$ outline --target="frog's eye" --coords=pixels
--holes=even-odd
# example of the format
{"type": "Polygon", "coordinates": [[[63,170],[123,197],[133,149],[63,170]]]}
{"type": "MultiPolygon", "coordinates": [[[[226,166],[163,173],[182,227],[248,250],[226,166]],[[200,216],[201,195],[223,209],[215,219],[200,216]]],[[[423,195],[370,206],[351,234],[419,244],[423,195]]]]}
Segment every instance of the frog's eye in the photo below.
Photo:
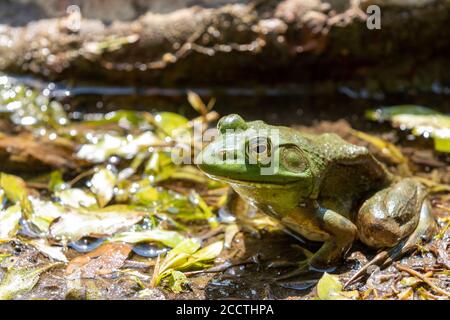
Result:
{"type": "Polygon", "coordinates": [[[289,171],[296,172],[302,172],[306,170],[307,168],[307,161],[304,156],[301,150],[296,146],[286,146],[282,148],[281,155],[281,159],[282,163],[289,171]]]}
{"type": "Polygon", "coordinates": [[[250,163],[253,164],[259,163],[262,164],[267,164],[270,162],[272,154],[272,147],[270,139],[266,137],[258,137],[250,139],[247,143],[246,148],[246,156],[250,163]]]}

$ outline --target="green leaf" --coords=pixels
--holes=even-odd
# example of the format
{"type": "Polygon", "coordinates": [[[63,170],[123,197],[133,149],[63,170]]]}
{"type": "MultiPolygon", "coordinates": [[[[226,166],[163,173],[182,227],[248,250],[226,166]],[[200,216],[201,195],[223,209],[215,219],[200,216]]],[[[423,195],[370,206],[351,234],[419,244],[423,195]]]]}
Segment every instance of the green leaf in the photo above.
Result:
{"type": "Polygon", "coordinates": [[[0,187],[2,187],[8,200],[14,202],[18,202],[22,199],[24,195],[27,195],[26,184],[22,178],[1,172],[0,177],[0,187]]]}
{"type": "Polygon", "coordinates": [[[437,151],[441,152],[450,153],[450,138],[443,138],[435,136],[434,139],[434,146],[437,151]]]}
{"type": "Polygon", "coordinates": [[[367,119],[375,121],[383,121],[390,120],[394,116],[402,114],[426,115],[440,114],[438,112],[426,107],[415,105],[397,105],[399,106],[381,107],[375,109],[366,111],[365,115],[367,119]]]}
{"type": "Polygon", "coordinates": [[[1,173],[0,176],[0,186],[4,191],[8,199],[14,203],[20,203],[25,218],[27,218],[31,215],[32,211],[32,207],[30,202],[28,198],[28,192],[26,187],[26,183],[24,180],[17,176],[1,173]]]}
{"type": "Polygon", "coordinates": [[[64,182],[62,172],[58,170],[54,171],[52,171],[50,175],[50,178],[48,186],[49,190],[54,191],[62,189],[64,186],[64,182]]]}
{"type": "Polygon", "coordinates": [[[401,285],[405,287],[414,287],[418,284],[422,282],[424,282],[423,281],[415,277],[403,277],[400,282],[401,285]]]}
{"type": "Polygon", "coordinates": [[[17,204],[9,207],[8,209],[0,211],[0,239],[9,239],[15,236],[19,228],[19,222],[22,216],[22,213],[19,205],[17,204]]]}
{"type": "Polygon", "coordinates": [[[170,178],[175,169],[174,165],[170,156],[163,152],[153,152],[145,166],[144,172],[149,175],[153,177],[155,182],[159,182],[170,178]]]}
{"type": "Polygon", "coordinates": [[[171,231],[161,230],[153,229],[155,230],[149,230],[137,232],[125,232],[117,234],[109,241],[119,241],[129,243],[152,242],[159,242],[165,245],[173,248],[177,246],[181,242],[185,239],[182,235],[175,231],[171,231]]]}
{"type": "Polygon", "coordinates": [[[199,250],[193,254],[192,255],[185,264],[179,267],[179,269],[184,269],[182,270],[188,269],[199,264],[200,263],[205,262],[209,262],[219,256],[223,248],[223,241],[218,241],[212,244],[211,244],[206,247],[199,250]]]}
{"type": "Polygon", "coordinates": [[[200,248],[200,242],[197,240],[188,238],[181,242],[167,254],[163,261],[157,270],[158,272],[153,277],[154,281],[152,281],[153,285],[156,286],[160,283],[161,280],[170,274],[171,270],[175,270],[179,267],[186,263],[189,257],[200,248]]]}
{"type": "Polygon", "coordinates": [[[110,170],[106,168],[103,168],[96,172],[93,176],[90,182],[91,184],[90,189],[96,196],[100,207],[103,207],[108,204],[114,195],[114,188],[117,182],[117,178],[115,174],[110,170]]]}
{"type": "Polygon", "coordinates": [[[168,285],[169,289],[175,293],[179,293],[183,291],[184,291],[184,286],[188,284],[189,282],[186,276],[186,275],[179,271],[173,270],[172,270],[168,278],[168,285]]]}
{"type": "Polygon", "coordinates": [[[55,264],[51,264],[43,267],[37,268],[16,268],[14,267],[9,270],[3,278],[0,284],[0,300],[8,300],[12,299],[18,295],[28,291],[32,289],[36,284],[39,280],[41,273],[42,273],[55,266],[59,264],[57,263],[55,264]]]}
{"type": "Polygon", "coordinates": [[[155,188],[151,186],[146,186],[148,187],[140,188],[139,190],[134,196],[134,200],[137,204],[141,204],[146,206],[150,206],[154,205],[155,201],[159,200],[159,191],[155,188]]]}
{"type": "Polygon", "coordinates": [[[0,253],[0,266],[3,267],[5,267],[2,264],[5,259],[11,256],[11,254],[9,253],[0,253]]]}
{"type": "Polygon", "coordinates": [[[155,279],[154,285],[158,285],[161,280],[171,274],[175,270],[186,270],[195,267],[204,267],[203,263],[212,261],[219,255],[223,248],[223,241],[216,242],[202,249],[198,250],[200,246],[199,242],[193,239],[186,239],[178,244],[177,246],[168,253],[164,260],[160,265],[158,269],[158,274],[155,279]]]}
{"type": "Polygon", "coordinates": [[[322,300],[349,300],[348,296],[343,295],[343,290],[342,292],[343,287],[339,280],[337,276],[329,274],[325,272],[319,281],[317,285],[317,291],[318,297],[322,300]]]}
{"type": "Polygon", "coordinates": [[[192,190],[190,195],[190,199],[193,203],[197,205],[198,207],[202,212],[204,216],[204,219],[208,221],[211,227],[214,228],[218,226],[218,223],[216,217],[212,211],[212,210],[206,203],[200,195],[194,190],[192,190]]]}
{"type": "Polygon", "coordinates": [[[413,135],[418,136],[431,137],[434,141],[436,150],[442,152],[450,153],[450,116],[443,114],[431,109],[420,106],[408,105],[401,106],[385,107],[374,110],[370,110],[366,112],[366,117],[371,120],[386,121],[390,121],[394,127],[411,130],[413,135]]]}
{"type": "Polygon", "coordinates": [[[169,134],[167,135],[172,136],[179,131],[185,130],[187,125],[189,121],[184,117],[178,114],[170,112],[159,112],[154,117],[155,123],[161,130],[165,134],[169,134]]]}

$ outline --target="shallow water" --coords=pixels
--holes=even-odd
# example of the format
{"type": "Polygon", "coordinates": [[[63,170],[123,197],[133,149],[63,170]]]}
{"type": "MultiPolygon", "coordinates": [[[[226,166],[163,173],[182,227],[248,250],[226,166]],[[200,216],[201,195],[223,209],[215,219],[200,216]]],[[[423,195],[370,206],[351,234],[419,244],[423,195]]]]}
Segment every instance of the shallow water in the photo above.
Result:
{"type": "Polygon", "coordinates": [[[238,88],[234,87],[218,88],[169,88],[147,87],[115,87],[92,84],[67,85],[63,82],[59,83],[48,83],[35,78],[27,77],[12,77],[13,80],[41,90],[47,89],[48,94],[58,100],[66,103],[69,110],[83,113],[88,112],[97,112],[101,113],[121,109],[127,109],[157,111],[174,111],[184,115],[189,118],[198,115],[187,102],[186,95],[188,90],[194,91],[207,101],[212,97],[216,98],[215,110],[221,115],[232,113],[238,113],[248,120],[263,120],[276,125],[310,125],[316,121],[326,120],[333,121],[344,119],[357,129],[371,129],[378,128],[380,124],[374,124],[364,120],[364,110],[384,106],[407,104],[422,105],[446,113],[450,113],[450,88],[442,88],[437,86],[421,91],[410,91],[387,95],[379,92],[371,93],[366,90],[354,90],[348,87],[341,87],[336,90],[310,88],[303,86],[288,86],[276,88],[266,87],[238,88]]]}

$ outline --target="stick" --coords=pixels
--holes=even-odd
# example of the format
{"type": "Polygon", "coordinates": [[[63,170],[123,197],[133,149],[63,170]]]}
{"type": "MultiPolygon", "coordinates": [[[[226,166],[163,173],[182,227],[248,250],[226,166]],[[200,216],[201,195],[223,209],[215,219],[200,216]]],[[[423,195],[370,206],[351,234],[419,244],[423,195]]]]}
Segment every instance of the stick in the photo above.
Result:
{"type": "Polygon", "coordinates": [[[396,264],[396,268],[402,271],[404,271],[412,275],[413,276],[418,278],[427,284],[436,292],[442,295],[444,295],[450,298],[450,293],[440,288],[434,284],[431,280],[427,278],[423,275],[416,271],[406,266],[400,264],[396,264]]]}

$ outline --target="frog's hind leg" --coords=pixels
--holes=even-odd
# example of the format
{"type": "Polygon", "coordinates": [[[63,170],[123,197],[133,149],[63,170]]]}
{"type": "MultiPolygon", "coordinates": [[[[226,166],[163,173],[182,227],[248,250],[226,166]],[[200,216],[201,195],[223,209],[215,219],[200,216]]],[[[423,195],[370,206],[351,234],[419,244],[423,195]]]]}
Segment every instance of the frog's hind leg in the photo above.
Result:
{"type": "Polygon", "coordinates": [[[436,230],[436,223],[431,213],[431,207],[429,202],[426,198],[426,193],[424,187],[418,182],[413,179],[404,179],[390,187],[380,191],[364,203],[360,210],[357,218],[358,234],[361,241],[370,246],[378,248],[383,247],[390,247],[392,248],[380,252],[369,262],[360,269],[346,284],[346,287],[367,272],[368,266],[377,265],[382,268],[387,266],[400,257],[416,247],[421,241],[430,239],[436,230]]]}

